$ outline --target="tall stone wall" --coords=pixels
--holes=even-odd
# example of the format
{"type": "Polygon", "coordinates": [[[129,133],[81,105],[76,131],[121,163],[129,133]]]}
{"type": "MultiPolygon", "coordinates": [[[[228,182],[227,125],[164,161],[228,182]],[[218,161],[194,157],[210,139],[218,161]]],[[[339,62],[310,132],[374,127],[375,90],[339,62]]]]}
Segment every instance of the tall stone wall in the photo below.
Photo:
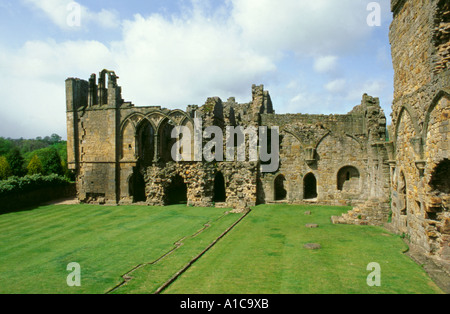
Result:
{"type": "Polygon", "coordinates": [[[390,39],[392,47],[392,56],[395,75],[394,82],[394,97],[392,119],[392,148],[391,169],[392,229],[408,237],[412,243],[431,255],[443,260],[450,260],[450,243],[449,184],[450,174],[448,164],[450,149],[449,107],[450,73],[448,64],[449,54],[450,7],[448,1],[396,0],[391,2],[394,17],[390,32],[390,39]],[[443,177],[448,178],[437,185],[433,182],[443,177]]]}
{"type": "MultiPolygon", "coordinates": [[[[190,206],[226,206],[241,210],[262,203],[279,201],[294,203],[310,202],[338,205],[361,205],[375,195],[382,199],[385,191],[374,187],[378,179],[373,169],[373,144],[386,139],[386,119],[377,99],[364,94],[362,102],[346,115],[275,115],[270,95],[263,85],[253,85],[251,89],[251,102],[238,104],[232,96],[225,103],[218,97],[209,97],[203,106],[188,106],[187,111],[166,109],[158,106],[138,107],[121,99],[121,88],[117,84],[115,72],[104,70],[97,77],[94,73],[88,81],[70,78],[66,81],[69,160],[70,168],[76,172],[78,197],[81,201],[90,203],[167,205],[172,201],[171,193],[177,189],[187,193],[183,199],[190,206]],[[274,173],[262,173],[260,162],[250,161],[248,148],[245,161],[225,160],[226,126],[249,128],[263,126],[280,127],[280,165],[274,173]],[[194,151],[194,130],[200,131],[200,136],[208,127],[217,127],[222,131],[224,146],[223,161],[208,162],[203,158],[197,161],[194,151]],[[186,127],[191,133],[190,143],[191,153],[189,160],[174,162],[171,155],[172,146],[177,140],[170,137],[174,126],[186,127]],[[218,177],[223,179],[224,200],[217,197],[215,184],[218,177]]],[[[200,140],[202,147],[210,140],[201,136],[200,140]]]]}
{"type": "Polygon", "coordinates": [[[115,203],[117,199],[117,186],[116,182],[118,177],[117,165],[118,113],[117,107],[121,104],[120,89],[116,83],[115,73],[105,70],[100,73],[99,84],[95,85],[95,75],[92,76],[89,82],[73,78],[66,80],[68,135],[68,160],[69,168],[77,171],[77,189],[79,199],[86,202],[94,201],[115,203]],[[105,78],[109,79],[107,84],[105,78]]]}
{"type": "Polygon", "coordinates": [[[287,191],[286,200],[290,202],[301,202],[309,197],[305,193],[305,176],[312,173],[315,177],[317,182],[317,202],[344,205],[352,204],[356,200],[361,200],[365,198],[366,170],[366,161],[367,152],[363,144],[365,142],[363,116],[341,115],[331,116],[321,115],[262,115],[262,125],[279,126],[281,131],[280,154],[280,167],[277,173],[262,175],[263,185],[267,201],[275,201],[274,180],[280,175],[285,176],[285,187],[287,191]],[[351,166],[357,169],[358,175],[351,187],[342,191],[338,189],[338,171],[347,166],[351,166]]]}

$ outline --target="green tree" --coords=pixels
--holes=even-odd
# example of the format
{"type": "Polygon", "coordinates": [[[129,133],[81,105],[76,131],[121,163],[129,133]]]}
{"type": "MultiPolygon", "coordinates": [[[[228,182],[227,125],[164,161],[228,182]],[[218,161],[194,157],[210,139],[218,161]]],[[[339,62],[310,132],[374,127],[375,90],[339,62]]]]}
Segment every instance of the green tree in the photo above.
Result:
{"type": "Polygon", "coordinates": [[[12,141],[8,139],[6,139],[2,137],[0,137],[0,155],[4,155],[8,154],[11,150],[13,146],[12,141]]]}
{"type": "Polygon", "coordinates": [[[17,148],[13,148],[11,152],[6,156],[8,162],[11,168],[12,172],[13,175],[16,176],[20,177],[24,175],[24,159],[21,154],[19,149],[17,148]]]}
{"type": "Polygon", "coordinates": [[[45,159],[43,162],[44,173],[47,175],[51,174],[55,174],[62,175],[63,173],[63,169],[60,156],[59,155],[57,150],[53,147],[51,147],[48,151],[45,159]]]}
{"type": "Polygon", "coordinates": [[[31,160],[27,167],[28,173],[28,175],[43,174],[44,171],[43,166],[38,156],[35,154],[31,160]]]}
{"type": "Polygon", "coordinates": [[[0,180],[4,180],[6,179],[12,175],[12,172],[9,164],[5,156],[0,156],[0,180]]]}
{"type": "Polygon", "coordinates": [[[52,144],[55,144],[61,142],[62,138],[62,137],[57,134],[53,134],[50,136],[50,140],[52,144]]]}

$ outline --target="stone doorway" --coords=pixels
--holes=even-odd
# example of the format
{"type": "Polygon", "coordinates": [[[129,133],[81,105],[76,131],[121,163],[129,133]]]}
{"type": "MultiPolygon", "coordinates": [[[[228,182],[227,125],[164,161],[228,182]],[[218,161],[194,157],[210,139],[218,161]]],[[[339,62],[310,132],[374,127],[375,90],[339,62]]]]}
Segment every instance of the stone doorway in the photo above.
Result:
{"type": "Polygon", "coordinates": [[[227,202],[226,201],[226,192],[225,181],[222,173],[218,172],[215,177],[214,186],[214,202],[219,203],[227,202]]]}
{"type": "Polygon", "coordinates": [[[285,175],[281,175],[277,176],[274,182],[274,197],[275,201],[279,201],[286,200],[287,194],[284,184],[286,180],[284,176],[285,175]]]}
{"type": "Polygon", "coordinates": [[[317,188],[317,181],[315,175],[312,173],[310,173],[305,176],[304,181],[304,199],[307,200],[311,199],[315,199],[318,197],[317,188]]]}
{"type": "Polygon", "coordinates": [[[166,204],[168,205],[183,204],[187,204],[187,185],[184,181],[184,180],[180,175],[176,175],[176,176],[172,178],[171,182],[167,188],[166,191],[166,204]]]}
{"type": "Polygon", "coordinates": [[[133,203],[144,202],[145,202],[147,198],[146,195],[146,184],[143,176],[139,171],[135,170],[134,170],[129,180],[129,194],[132,198],[133,203]]]}

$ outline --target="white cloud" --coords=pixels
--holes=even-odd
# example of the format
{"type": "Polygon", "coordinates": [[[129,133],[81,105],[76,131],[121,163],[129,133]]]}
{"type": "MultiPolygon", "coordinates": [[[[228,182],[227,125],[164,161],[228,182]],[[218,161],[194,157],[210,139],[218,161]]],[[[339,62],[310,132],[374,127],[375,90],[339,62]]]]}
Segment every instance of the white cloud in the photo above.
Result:
{"type": "MultiPolygon", "coordinates": [[[[4,102],[0,105],[0,124],[6,125],[3,120],[15,120],[21,131],[20,136],[50,135],[56,127],[62,136],[65,132],[65,107],[64,80],[68,77],[87,79],[92,72],[98,72],[105,68],[115,71],[120,78],[119,83],[123,88],[123,98],[138,105],[160,105],[170,108],[184,108],[189,104],[203,104],[207,97],[218,96],[225,100],[230,96],[235,96],[240,103],[251,99],[251,84],[265,84],[273,96],[277,93],[287,101],[278,101],[273,97],[275,107],[281,112],[322,112],[335,109],[336,96],[349,100],[360,99],[364,91],[374,95],[383,90],[381,82],[364,85],[360,83],[353,85],[354,81],[340,74],[338,60],[343,60],[342,55],[359,44],[372,29],[365,24],[367,14],[365,1],[344,0],[340,1],[318,0],[314,1],[282,0],[275,2],[267,0],[228,0],[225,5],[217,9],[195,0],[190,8],[186,8],[181,15],[166,17],[156,14],[148,16],[136,15],[131,20],[121,21],[113,10],[92,11],[82,6],[82,19],[87,23],[95,23],[103,27],[121,26],[122,38],[112,43],[105,43],[100,41],[40,40],[27,41],[19,50],[8,50],[6,43],[0,41],[0,67],[2,71],[0,97],[4,102]],[[283,58],[291,54],[303,60],[312,61],[315,72],[297,71],[290,68],[293,63],[283,58]],[[325,82],[317,73],[326,75],[329,82],[325,82]],[[329,91],[331,95],[323,95],[323,87],[329,91]],[[283,71],[291,71],[287,77],[283,71]],[[24,116],[19,117],[18,112],[23,112],[24,116]]],[[[67,27],[67,5],[70,0],[22,0],[43,12],[54,23],[63,29],[67,27]]]]}
{"type": "Polygon", "coordinates": [[[242,40],[234,26],[226,23],[216,23],[209,21],[207,17],[197,14],[194,19],[179,18],[172,20],[168,20],[159,15],[153,15],[147,18],[137,15],[133,20],[124,22],[123,41],[114,44],[113,49],[119,66],[117,70],[122,82],[126,82],[127,87],[124,91],[139,105],[162,104],[169,107],[180,106],[184,107],[190,102],[199,102],[203,103],[207,96],[243,96],[250,97],[251,84],[258,80],[263,76],[277,68],[271,59],[256,52],[242,40]]]}
{"type": "Polygon", "coordinates": [[[373,80],[369,79],[362,82],[356,82],[352,85],[352,89],[349,89],[347,93],[347,99],[354,99],[366,93],[369,95],[376,97],[386,94],[387,88],[387,83],[382,80],[373,80]]]}
{"type": "Polygon", "coordinates": [[[332,106],[336,107],[336,99],[328,95],[324,95],[317,92],[303,89],[287,101],[286,105],[282,106],[277,112],[282,114],[285,113],[293,113],[316,114],[323,114],[327,113],[332,106]]]}
{"type": "Polygon", "coordinates": [[[244,40],[251,43],[257,47],[275,55],[284,50],[289,50],[299,54],[323,54],[323,52],[334,53],[341,51],[349,51],[353,47],[356,40],[363,38],[372,31],[366,22],[367,10],[365,1],[343,0],[339,1],[321,0],[310,1],[288,0],[273,1],[269,0],[231,0],[233,4],[233,17],[242,30],[244,40]]]}
{"type": "Polygon", "coordinates": [[[103,9],[99,12],[93,12],[86,7],[72,0],[21,0],[26,4],[43,12],[54,24],[63,29],[70,29],[75,30],[85,28],[91,23],[94,23],[104,28],[117,28],[120,24],[119,14],[114,10],[109,10],[103,9]],[[79,11],[80,27],[74,27],[68,23],[68,18],[70,21],[72,14],[78,14],[79,11]]]}
{"type": "Polygon", "coordinates": [[[9,70],[12,76],[33,78],[36,80],[46,80],[55,82],[66,75],[85,75],[99,67],[114,67],[115,65],[110,51],[105,45],[97,41],[67,41],[60,43],[53,40],[45,41],[27,41],[19,51],[10,51],[10,53],[4,60],[0,60],[0,64],[9,70]]]}
{"type": "Polygon", "coordinates": [[[332,93],[341,93],[345,91],[346,87],[346,80],[344,79],[336,79],[326,84],[325,87],[326,90],[332,93]]]}
{"type": "Polygon", "coordinates": [[[314,70],[319,73],[328,73],[336,70],[337,69],[337,65],[338,57],[336,56],[323,56],[315,59],[314,64],[314,70]]]}
{"type": "Polygon", "coordinates": [[[64,82],[67,77],[78,76],[87,78],[92,71],[101,67],[114,67],[114,62],[107,47],[97,41],[69,41],[60,43],[51,40],[47,41],[28,41],[19,51],[12,51],[0,46],[0,67],[5,75],[0,76],[0,97],[2,101],[0,105],[0,113],[1,135],[14,137],[16,135],[26,137],[44,136],[54,133],[65,135],[66,131],[65,122],[65,89],[64,82]]]}

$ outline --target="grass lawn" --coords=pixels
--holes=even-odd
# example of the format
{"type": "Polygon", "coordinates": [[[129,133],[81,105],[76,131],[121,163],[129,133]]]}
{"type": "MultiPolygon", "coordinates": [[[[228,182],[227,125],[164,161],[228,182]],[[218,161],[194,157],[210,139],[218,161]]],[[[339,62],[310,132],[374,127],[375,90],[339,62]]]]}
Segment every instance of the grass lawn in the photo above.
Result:
{"type": "MultiPolygon", "coordinates": [[[[109,207],[85,205],[62,205],[42,207],[33,210],[0,215],[0,293],[106,293],[122,281],[121,276],[139,264],[153,262],[174,248],[174,243],[186,237],[188,240],[209,222],[211,229],[219,228],[216,233],[221,233],[242,215],[235,214],[224,215],[225,209],[203,208],[195,208],[183,206],[157,207],[127,206],[109,207]],[[70,273],[66,266],[73,261],[81,265],[81,287],[68,287],[66,280],[70,273]]],[[[159,281],[154,282],[155,286],[162,284],[182,267],[184,260],[180,260],[181,264],[174,263],[159,273],[159,281]]],[[[203,238],[203,232],[189,241],[201,243],[196,248],[203,245],[202,249],[215,239],[203,238]]],[[[188,260],[202,251],[183,251],[188,260]]]]}
{"type": "MultiPolygon", "coordinates": [[[[122,276],[137,266],[143,265],[129,274],[133,279],[111,293],[152,293],[188,263],[242,216],[242,214],[225,214],[225,209],[178,206],[161,207],[123,206],[114,207],[83,205],[43,206],[34,210],[0,215],[0,293],[107,293],[123,281],[122,276]],[[68,287],[65,280],[70,273],[66,268],[72,261],[81,265],[81,287],[68,287]],[[174,249],[177,242],[181,244],[175,251],[161,259],[167,253],[174,249]]],[[[330,216],[344,213],[348,208],[336,207],[280,205],[272,206],[265,205],[256,207],[233,229],[162,293],[204,294],[239,293],[297,294],[306,293],[442,293],[421,268],[402,253],[407,248],[399,237],[377,227],[338,225],[331,225],[330,216]],[[367,266],[371,261],[381,265],[381,287],[370,287],[366,284],[367,266]],[[323,249],[316,251],[304,250],[303,245],[310,242],[320,243],[323,249]],[[318,229],[305,229],[307,222],[320,224],[318,229]],[[312,210],[312,216],[304,215],[305,210],[312,210]]]]}
{"type": "Polygon", "coordinates": [[[218,244],[214,247],[164,292],[169,293],[217,294],[228,293],[246,294],[251,293],[274,294],[323,294],[327,293],[338,294],[380,293],[425,294],[442,292],[429,278],[422,268],[403,254],[407,247],[399,237],[377,227],[342,225],[333,225],[330,221],[330,216],[343,213],[349,208],[329,207],[307,207],[288,205],[266,205],[257,207],[218,244]],[[381,267],[381,287],[371,287],[367,286],[367,278],[371,272],[367,270],[367,264],[377,262],[381,267]],[[302,248],[307,243],[320,243],[322,250],[313,251],[302,248]],[[304,226],[309,223],[320,224],[318,229],[309,229],[304,226]],[[303,215],[306,210],[312,210],[312,216],[303,215]]]}

